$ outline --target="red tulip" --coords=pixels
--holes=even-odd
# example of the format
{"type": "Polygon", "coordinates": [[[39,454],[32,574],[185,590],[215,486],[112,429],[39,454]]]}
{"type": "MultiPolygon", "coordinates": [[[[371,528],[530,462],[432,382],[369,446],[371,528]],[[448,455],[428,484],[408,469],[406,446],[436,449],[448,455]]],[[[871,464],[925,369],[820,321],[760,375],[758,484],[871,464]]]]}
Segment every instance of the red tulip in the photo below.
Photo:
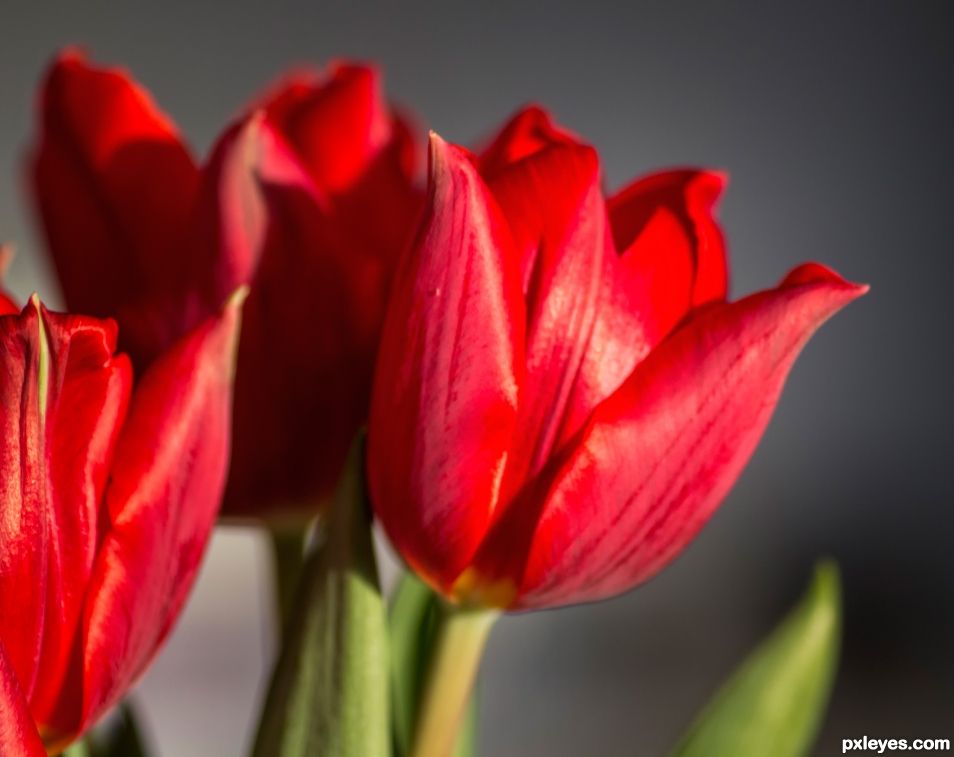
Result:
{"type": "Polygon", "coordinates": [[[235,515],[277,514],[314,506],[330,494],[356,430],[366,421],[373,364],[391,270],[415,225],[420,199],[413,180],[415,149],[405,122],[386,107],[375,68],[341,63],[324,74],[297,74],[280,83],[220,138],[205,166],[198,166],[170,120],[159,111],[148,94],[121,71],[92,68],[77,52],[67,52],[55,62],[42,89],[40,133],[32,173],[38,213],[69,308],[117,319],[122,343],[137,367],[146,366],[168,343],[204,317],[238,284],[251,284],[239,354],[234,421],[233,461],[223,511],[235,515]]]}
{"type": "Polygon", "coordinates": [[[816,263],[797,267],[777,287],[731,303],[726,301],[726,263],[721,232],[711,213],[724,181],[710,171],[670,171],[641,179],[604,202],[595,150],[551,124],[544,112],[532,108],[518,115],[478,157],[431,137],[428,200],[416,241],[398,269],[381,343],[369,428],[368,471],[375,510],[393,543],[409,564],[438,591],[461,603],[520,609],[549,607],[615,596],[649,578],[679,553],[717,507],[747,462],[772,413],[788,371],[801,347],[824,320],[866,290],[816,263]]]}
{"type": "Polygon", "coordinates": [[[226,477],[230,428],[231,381],[238,324],[238,304],[234,298],[222,314],[206,320],[156,358],[133,385],[133,371],[126,355],[114,355],[117,335],[115,322],[48,312],[35,296],[20,313],[5,299],[0,302],[0,418],[4,431],[0,448],[0,555],[0,753],[9,754],[37,751],[38,733],[51,752],[69,743],[131,687],[170,630],[192,585],[216,516],[226,477]]]}

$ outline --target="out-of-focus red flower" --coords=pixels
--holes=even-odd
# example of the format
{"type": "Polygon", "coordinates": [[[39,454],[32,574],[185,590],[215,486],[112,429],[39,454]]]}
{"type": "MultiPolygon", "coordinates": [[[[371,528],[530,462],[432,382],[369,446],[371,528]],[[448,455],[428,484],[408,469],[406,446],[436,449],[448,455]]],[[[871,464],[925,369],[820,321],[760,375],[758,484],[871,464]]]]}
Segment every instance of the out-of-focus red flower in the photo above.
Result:
{"type": "Polygon", "coordinates": [[[231,390],[239,320],[237,299],[159,354],[135,382],[128,357],[114,354],[117,335],[115,322],[48,312],[35,296],[21,312],[5,296],[0,302],[0,496],[0,754],[55,754],[96,720],[132,686],[170,630],[191,587],[214,523],[225,482],[229,449],[231,390]]]}
{"type": "Polygon", "coordinates": [[[233,459],[223,512],[233,515],[273,515],[315,507],[333,488],[353,436],[367,416],[372,370],[391,272],[416,223],[422,198],[414,179],[416,149],[406,122],[386,105],[377,71],[371,66],[341,63],[320,74],[303,72],[287,77],[266,94],[218,140],[206,165],[198,166],[174,126],[144,90],[120,70],[95,68],[71,50],[55,60],[41,92],[40,128],[32,166],[35,201],[68,307],[119,321],[121,344],[137,367],[147,365],[166,344],[209,313],[211,307],[241,283],[252,285],[245,311],[235,395],[233,459]]]}
{"type": "Polygon", "coordinates": [[[727,303],[727,273],[722,234],[711,212],[725,182],[719,174],[695,170],[670,171],[638,180],[605,202],[597,154],[535,108],[522,112],[477,156],[431,137],[428,200],[416,241],[398,269],[382,338],[369,427],[368,468],[374,507],[392,541],[408,563],[439,591],[460,602],[519,609],[550,607],[614,596],[649,578],[678,554],[720,503],[755,449],[798,351],[822,321],[866,290],[816,263],[799,266],[775,288],[727,303]]]}

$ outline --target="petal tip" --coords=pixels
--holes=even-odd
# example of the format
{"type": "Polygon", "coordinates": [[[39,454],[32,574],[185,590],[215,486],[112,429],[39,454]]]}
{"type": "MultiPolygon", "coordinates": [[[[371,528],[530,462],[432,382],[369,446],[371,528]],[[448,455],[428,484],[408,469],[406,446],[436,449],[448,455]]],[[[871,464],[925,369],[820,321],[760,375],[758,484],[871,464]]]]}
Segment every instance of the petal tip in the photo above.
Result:
{"type": "Polygon", "coordinates": [[[554,120],[550,110],[538,102],[530,102],[523,105],[511,120],[513,123],[526,121],[539,126],[546,130],[550,130],[554,128],[554,120]]]}
{"type": "Polygon", "coordinates": [[[782,283],[783,287],[819,285],[828,285],[845,292],[852,299],[862,296],[869,291],[870,285],[851,282],[843,277],[833,269],[820,263],[810,262],[801,265],[792,270],[785,278],[782,283]]]}
{"type": "Polygon", "coordinates": [[[429,149],[432,151],[445,148],[447,144],[445,140],[434,130],[428,130],[428,141],[429,149]]]}
{"type": "Polygon", "coordinates": [[[689,184],[688,190],[707,208],[715,208],[729,183],[729,172],[722,169],[699,169],[689,184]]]}
{"type": "Polygon", "coordinates": [[[330,80],[335,81],[351,78],[368,81],[374,88],[379,84],[382,77],[379,67],[370,61],[346,58],[338,58],[330,61],[327,69],[330,80]]]}
{"type": "Polygon", "coordinates": [[[467,151],[460,147],[443,139],[437,132],[430,130],[428,138],[429,174],[431,185],[436,189],[443,185],[443,178],[449,174],[463,172],[469,174],[473,172],[472,165],[468,157],[467,151]]]}
{"type": "Polygon", "coordinates": [[[728,170],[724,169],[712,169],[704,172],[715,187],[716,187],[719,193],[723,192],[730,182],[730,174],[728,170]]]}
{"type": "Polygon", "coordinates": [[[87,65],[88,61],[88,55],[86,51],[82,46],[76,45],[67,45],[59,50],[54,56],[50,67],[57,68],[62,66],[87,65]]]}

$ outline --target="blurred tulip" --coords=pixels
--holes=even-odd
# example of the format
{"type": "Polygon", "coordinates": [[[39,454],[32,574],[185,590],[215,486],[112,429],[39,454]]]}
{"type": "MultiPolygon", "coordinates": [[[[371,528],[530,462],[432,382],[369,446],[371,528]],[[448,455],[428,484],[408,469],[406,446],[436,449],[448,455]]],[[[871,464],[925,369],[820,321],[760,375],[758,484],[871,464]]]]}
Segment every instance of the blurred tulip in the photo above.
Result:
{"type": "Polygon", "coordinates": [[[201,323],[155,358],[134,383],[132,366],[125,355],[114,355],[117,333],[115,322],[48,312],[35,296],[22,311],[0,306],[0,421],[4,429],[0,452],[0,754],[55,754],[90,726],[134,684],[172,628],[194,580],[217,513],[225,482],[229,449],[231,389],[241,299],[234,297],[221,313],[201,323]]]}
{"type": "Polygon", "coordinates": [[[416,222],[421,197],[414,183],[415,145],[406,122],[386,106],[377,70],[365,65],[338,63],[322,74],[298,73],[282,81],[221,136],[204,166],[198,166],[172,123],[124,71],[92,67],[78,52],[68,50],[55,61],[41,90],[39,135],[31,166],[35,203],[68,307],[119,321],[121,344],[138,368],[147,366],[175,338],[206,316],[236,285],[251,284],[238,360],[232,465],[223,512],[241,516],[310,513],[331,495],[355,432],[366,421],[372,369],[391,271],[416,222]]]}
{"type": "Polygon", "coordinates": [[[376,513],[401,556],[434,588],[462,606],[536,609],[594,600],[622,593],[651,577],[683,549],[723,499],[751,455],[774,409],[789,369],[807,339],[823,321],[866,290],[816,263],[798,266],[775,288],[727,303],[727,271],[722,235],[711,211],[725,183],[720,175],[695,169],[659,173],[637,181],[604,201],[596,151],[552,124],[544,112],[533,107],[519,114],[477,157],[432,136],[426,211],[415,242],[398,269],[382,337],[369,426],[368,472],[376,513]]]}

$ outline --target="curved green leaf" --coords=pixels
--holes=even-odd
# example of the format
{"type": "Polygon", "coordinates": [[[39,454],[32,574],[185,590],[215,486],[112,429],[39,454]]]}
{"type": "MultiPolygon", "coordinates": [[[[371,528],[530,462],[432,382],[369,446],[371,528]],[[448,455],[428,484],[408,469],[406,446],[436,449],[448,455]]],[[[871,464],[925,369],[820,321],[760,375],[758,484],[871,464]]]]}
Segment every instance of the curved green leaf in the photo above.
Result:
{"type": "Polygon", "coordinates": [[[745,662],[702,713],[674,754],[680,757],[765,757],[800,757],[808,752],[814,741],[825,711],[836,672],[841,625],[840,586],[837,567],[826,561],[817,566],[812,584],[801,602],[745,662]]]}

